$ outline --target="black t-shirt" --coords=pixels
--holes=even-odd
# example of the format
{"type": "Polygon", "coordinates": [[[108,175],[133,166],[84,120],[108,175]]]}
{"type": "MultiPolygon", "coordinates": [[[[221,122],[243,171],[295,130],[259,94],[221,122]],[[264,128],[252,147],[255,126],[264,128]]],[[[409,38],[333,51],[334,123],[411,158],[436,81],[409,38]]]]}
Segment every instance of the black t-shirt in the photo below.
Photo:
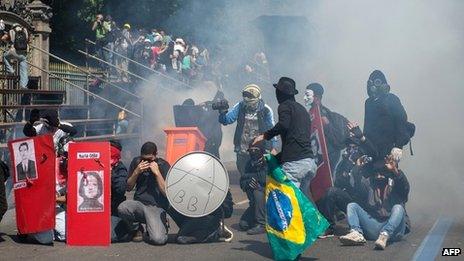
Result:
{"type": "MultiPolygon", "coordinates": [[[[168,208],[168,203],[167,199],[161,192],[158,187],[158,184],[154,174],[148,169],[139,174],[136,183],[136,190],[134,196],[134,200],[139,201],[146,205],[152,205],[164,208],[168,208]]],[[[164,179],[165,178],[170,168],[170,164],[165,160],[160,158],[156,158],[155,162],[159,165],[159,169],[164,179]]],[[[130,165],[129,173],[130,177],[137,166],[140,163],[141,159],[140,157],[135,157],[132,161],[130,165]]]]}

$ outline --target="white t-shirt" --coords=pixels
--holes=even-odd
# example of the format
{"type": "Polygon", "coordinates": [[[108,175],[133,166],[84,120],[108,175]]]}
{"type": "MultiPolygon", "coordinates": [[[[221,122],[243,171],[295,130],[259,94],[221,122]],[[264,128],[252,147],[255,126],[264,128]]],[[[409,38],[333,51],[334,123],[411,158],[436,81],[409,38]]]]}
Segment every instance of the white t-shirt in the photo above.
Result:
{"type": "MultiPolygon", "coordinates": [[[[44,124],[45,123],[41,123],[33,127],[37,130],[36,131],[37,135],[41,135],[48,134],[52,133],[52,129],[51,129],[44,124]]],[[[63,137],[67,135],[67,133],[60,129],[57,129],[55,133],[53,135],[53,139],[55,151],[57,151],[58,147],[59,140],[63,137]]],[[[67,125],[72,127],[72,124],[66,122],[60,121],[60,125],[67,125]]]]}

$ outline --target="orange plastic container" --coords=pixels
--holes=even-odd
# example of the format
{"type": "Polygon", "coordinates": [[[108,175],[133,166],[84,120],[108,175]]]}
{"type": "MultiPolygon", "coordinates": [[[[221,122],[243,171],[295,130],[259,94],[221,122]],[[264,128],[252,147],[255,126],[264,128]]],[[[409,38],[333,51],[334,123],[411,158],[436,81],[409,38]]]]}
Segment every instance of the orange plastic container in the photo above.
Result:
{"type": "Polygon", "coordinates": [[[175,127],[163,129],[167,135],[166,152],[166,159],[172,166],[177,159],[189,152],[196,151],[203,151],[205,147],[206,140],[207,140],[201,132],[197,127],[175,127]]]}

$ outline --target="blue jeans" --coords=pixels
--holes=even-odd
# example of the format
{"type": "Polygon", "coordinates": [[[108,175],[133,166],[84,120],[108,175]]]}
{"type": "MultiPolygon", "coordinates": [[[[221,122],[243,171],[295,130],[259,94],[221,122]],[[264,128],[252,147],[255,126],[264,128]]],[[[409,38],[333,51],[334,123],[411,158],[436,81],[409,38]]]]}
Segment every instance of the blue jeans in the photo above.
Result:
{"type": "Polygon", "coordinates": [[[23,88],[27,88],[28,80],[28,68],[27,59],[25,54],[19,54],[13,49],[11,49],[3,54],[3,61],[5,65],[7,73],[13,74],[14,73],[14,69],[10,63],[9,59],[14,59],[18,61],[19,65],[20,87],[23,88]]]}
{"type": "Polygon", "coordinates": [[[406,227],[405,216],[405,210],[403,206],[398,204],[393,206],[390,216],[388,220],[383,222],[379,222],[368,213],[359,205],[356,203],[349,203],[347,207],[347,218],[350,228],[359,232],[364,235],[365,238],[369,240],[376,240],[381,232],[386,232],[389,236],[389,241],[399,241],[404,236],[406,227]]]}
{"type": "Polygon", "coordinates": [[[286,162],[282,163],[282,169],[286,174],[289,179],[293,182],[296,187],[300,188],[303,193],[308,196],[309,190],[309,185],[311,180],[315,177],[317,168],[316,164],[314,159],[310,158],[301,159],[301,160],[286,162]]]}

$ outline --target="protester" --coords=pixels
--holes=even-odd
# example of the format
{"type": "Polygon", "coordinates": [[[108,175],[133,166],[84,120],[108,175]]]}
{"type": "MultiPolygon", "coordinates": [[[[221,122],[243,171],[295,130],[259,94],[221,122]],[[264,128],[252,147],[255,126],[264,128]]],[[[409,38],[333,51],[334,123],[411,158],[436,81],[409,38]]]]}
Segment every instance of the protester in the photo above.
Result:
{"type": "Polygon", "coordinates": [[[240,179],[240,187],[247,195],[249,202],[249,206],[242,215],[239,222],[239,226],[241,230],[246,230],[248,235],[262,234],[266,232],[265,227],[265,194],[264,190],[266,185],[266,177],[268,170],[266,162],[263,155],[265,152],[262,146],[250,146],[249,150],[250,158],[245,168],[245,172],[240,179]]]}
{"type": "Polygon", "coordinates": [[[42,119],[41,119],[39,110],[35,109],[31,111],[29,121],[25,125],[23,129],[24,136],[33,137],[37,135],[49,134],[53,134],[53,139],[55,147],[55,152],[58,148],[59,140],[65,136],[73,136],[77,134],[77,130],[69,123],[62,121],[58,118],[58,112],[55,110],[45,110],[42,114],[42,119]],[[38,120],[42,121],[38,125],[34,125],[38,120]]]}
{"type": "Polygon", "coordinates": [[[380,70],[375,70],[370,74],[367,84],[367,88],[368,98],[365,103],[364,131],[366,138],[370,140],[375,146],[378,152],[378,156],[374,159],[381,160],[393,151],[398,161],[403,146],[406,145],[414,134],[415,126],[407,121],[407,115],[399,98],[390,92],[390,87],[384,74],[380,70]]]}
{"type": "Polygon", "coordinates": [[[104,20],[103,23],[103,27],[106,33],[105,36],[105,41],[106,43],[104,47],[110,50],[104,52],[105,56],[105,60],[109,63],[113,64],[113,59],[114,43],[116,39],[116,32],[117,28],[115,23],[112,19],[111,15],[106,15],[104,20]]]}
{"type": "Polygon", "coordinates": [[[0,160],[0,223],[4,215],[8,209],[8,207],[6,195],[6,190],[5,183],[8,178],[10,177],[9,168],[7,164],[0,160]]]}
{"type": "MultiPolygon", "coordinates": [[[[375,248],[381,250],[385,249],[388,242],[401,240],[404,235],[410,232],[409,218],[406,212],[405,207],[410,189],[408,180],[404,173],[398,167],[397,162],[391,154],[385,160],[384,167],[379,167],[370,171],[365,183],[361,191],[367,200],[361,204],[353,202],[347,205],[347,219],[351,230],[349,234],[340,237],[340,240],[343,245],[360,245],[365,244],[366,240],[375,240],[375,248]]],[[[354,168],[353,171],[359,171],[359,168],[354,168]]]]}
{"type": "Polygon", "coordinates": [[[119,242],[128,241],[131,239],[130,228],[128,224],[119,217],[118,208],[120,204],[126,200],[125,192],[127,187],[126,182],[128,175],[127,169],[124,164],[121,160],[121,156],[122,146],[119,141],[112,140],[110,141],[111,147],[110,146],[111,154],[110,162],[111,166],[111,234],[111,242],[119,242]]]}
{"type": "Polygon", "coordinates": [[[115,52],[125,57],[118,56],[116,56],[116,64],[119,69],[119,80],[123,82],[128,82],[129,78],[127,72],[129,68],[128,65],[128,61],[126,57],[128,57],[130,52],[130,47],[131,49],[133,44],[132,37],[130,31],[131,26],[127,23],[123,25],[123,29],[120,35],[115,42],[115,52]]]}
{"type": "MultiPolygon", "coordinates": [[[[104,18],[102,14],[97,14],[94,22],[92,26],[92,31],[95,31],[96,54],[102,59],[105,59],[104,55],[104,51],[102,48],[106,46],[107,40],[106,36],[108,32],[107,31],[105,27],[103,26],[104,18]]],[[[105,65],[104,68],[106,68],[105,65]]]]}
{"type": "Polygon", "coordinates": [[[152,49],[151,47],[152,53],[150,64],[150,67],[153,69],[160,69],[159,60],[161,55],[167,50],[167,46],[163,46],[161,40],[154,42],[152,49]]]}
{"type": "Polygon", "coordinates": [[[170,166],[168,162],[157,156],[157,147],[155,143],[151,142],[145,142],[141,148],[141,155],[133,159],[130,165],[129,172],[129,176],[127,180],[127,191],[131,191],[135,186],[134,200],[127,200],[121,203],[118,208],[119,217],[129,223],[135,222],[139,223],[138,228],[132,240],[138,242],[144,240],[151,244],[158,245],[162,245],[167,242],[168,228],[165,210],[168,206],[165,189],[165,178],[170,166]],[[146,229],[141,225],[145,223],[146,229]]]}
{"type": "Polygon", "coordinates": [[[322,100],[324,92],[323,86],[318,83],[311,83],[306,87],[305,98],[305,103],[307,107],[311,107],[315,104],[311,101],[315,99],[312,96],[316,97],[320,103],[320,110],[323,126],[329,160],[332,177],[334,177],[335,169],[340,159],[341,152],[345,146],[345,141],[348,137],[348,131],[347,127],[348,121],[345,117],[337,113],[332,111],[326,107],[322,104],[322,100]]]}
{"type": "Polygon", "coordinates": [[[174,219],[179,228],[176,239],[177,243],[181,244],[204,243],[215,242],[219,241],[230,242],[233,237],[232,231],[224,225],[224,218],[230,218],[233,212],[233,198],[229,190],[225,199],[219,208],[212,213],[202,217],[195,218],[182,215],[172,208],[168,210],[169,215],[174,219]]]}
{"type": "Polygon", "coordinates": [[[279,104],[278,109],[279,121],[275,124],[273,128],[256,137],[253,143],[255,145],[264,140],[269,140],[280,134],[282,141],[282,149],[278,156],[283,170],[291,181],[307,195],[310,196],[309,188],[309,182],[315,175],[317,167],[313,158],[313,154],[310,141],[310,131],[311,121],[310,116],[306,109],[300,104],[295,101],[295,96],[298,92],[295,85],[295,81],[287,77],[282,77],[277,84],[274,84],[276,92],[276,97],[279,104]]]}
{"type": "MultiPolygon", "coordinates": [[[[272,109],[265,103],[261,97],[261,89],[256,84],[248,84],[242,91],[243,100],[234,105],[230,111],[220,110],[219,118],[219,122],[224,125],[228,125],[237,121],[237,124],[234,136],[234,151],[237,157],[236,165],[238,170],[242,176],[245,172],[245,167],[250,158],[248,152],[249,145],[253,138],[270,129],[274,124],[274,119],[272,109]]],[[[275,153],[277,145],[277,140],[269,138],[270,142],[266,143],[265,148],[275,153]]]]}
{"type": "Polygon", "coordinates": [[[369,161],[369,157],[364,153],[359,145],[354,140],[349,140],[346,150],[342,157],[342,159],[336,170],[334,186],[328,189],[323,198],[317,202],[318,208],[327,220],[329,222],[329,226],[325,233],[321,238],[330,237],[334,236],[336,221],[339,213],[346,213],[347,205],[352,202],[360,203],[366,201],[360,194],[362,186],[361,184],[362,176],[360,171],[352,171],[355,166],[361,167],[369,161]]]}
{"type": "Polygon", "coordinates": [[[16,60],[19,64],[19,76],[20,78],[19,83],[19,87],[24,89],[27,88],[28,82],[28,69],[27,58],[29,38],[29,34],[26,28],[23,27],[16,22],[12,27],[12,28],[9,32],[8,37],[2,39],[9,38],[8,45],[8,49],[3,55],[3,62],[5,66],[7,73],[11,74],[15,73],[14,69],[10,62],[11,59],[16,60]]]}

